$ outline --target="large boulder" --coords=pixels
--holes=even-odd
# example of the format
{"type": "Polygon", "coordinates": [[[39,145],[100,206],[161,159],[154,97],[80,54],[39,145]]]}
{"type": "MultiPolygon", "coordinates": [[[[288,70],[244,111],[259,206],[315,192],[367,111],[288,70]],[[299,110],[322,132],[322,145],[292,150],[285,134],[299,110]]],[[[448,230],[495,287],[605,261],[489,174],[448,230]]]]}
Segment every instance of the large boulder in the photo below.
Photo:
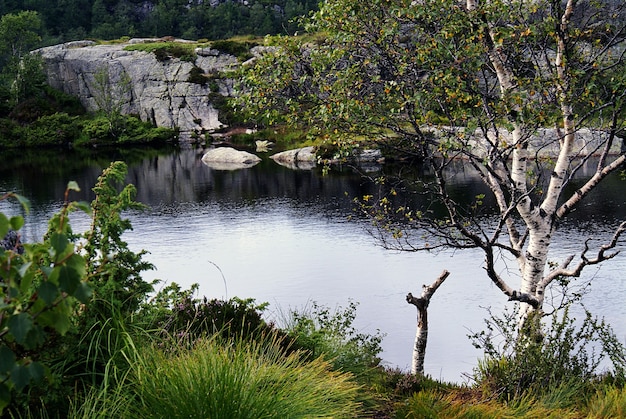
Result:
{"type": "Polygon", "coordinates": [[[89,41],[74,42],[42,48],[36,51],[44,60],[48,82],[51,86],[77,97],[88,110],[95,111],[101,102],[102,90],[97,81],[97,76],[106,71],[111,85],[110,94],[120,96],[111,98],[122,104],[121,109],[123,113],[138,115],[142,119],[160,127],[179,128],[182,140],[190,140],[197,134],[214,131],[224,126],[218,117],[218,112],[211,102],[211,96],[217,93],[224,95],[230,95],[232,81],[216,79],[211,83],[204,83],[197,77],[198,73],[211,74],[229,70],[238,65],[237,59],[232,55],[219,53],[215,50],[197,50],[194,60],[182,60],[174,57],[160,61],[153,53],[125,50],[126,46],[146,41],[134,39],[126,43],[111,45],[99,45],[89,41]],[[191,77],[193,72],[197,78],[191,77]]]}
{"type": "Polygon", "coordinates": [[[252,167],[260,162],[261,158],[251,153],[234,149],[230,147],[217,147],[207,151],[202,158],[203,163],[215,170],[234,170],[252,167]]]}
{"type": "Polygon", "coordinates": [[[315,167],[317,159],[315,152],[315,148],[311,146],[289,150],[277,153],[269,157],[280,165],[293,169],[302,169],[309,170],[315,167]]]}

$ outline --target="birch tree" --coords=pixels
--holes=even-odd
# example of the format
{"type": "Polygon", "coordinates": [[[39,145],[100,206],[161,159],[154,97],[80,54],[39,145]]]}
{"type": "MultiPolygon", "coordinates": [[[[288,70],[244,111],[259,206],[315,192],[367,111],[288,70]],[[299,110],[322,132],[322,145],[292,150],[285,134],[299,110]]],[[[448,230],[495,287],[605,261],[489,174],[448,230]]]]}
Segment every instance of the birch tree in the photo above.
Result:
{"type": "Polygon", "coordinates": [[[621,167],[625,160],[623,144],[626,88],[625,41],[626,6],[623,1],[541,0],[375,0],[370,2],[328,0],[309,23],[308,29],[327,36],[306,44],[288,37],[273,40],[281,47],[261,58],[246,74],[241,102],[254,105],[257,122],[294,124],[310,130],[343,148],[356,146],[348,140],[364,135],[375,140],[382,149],[417,158],[432,178],[415,182],[427,205],[414,209],[397,202],[396,190],[386,179],[386,196],[361,198],[361,208],[374,220],[380,240],[386,246],[410,251],[478,248],[483,252],[485,274],[509,300],[521,303],[521,325],[530,313],[543,310],[546,288],[558,278],[577,277],[587,267],[615,257],[626,222],[615,225],[613,238],[597,246],[586,240],[577,253],[554,263],[550,240],[564,220],[585,201],[597,185],[621,167]],[[489,191],[467,206],[455,200],[449,185],[459,162],[479,175],[489,191]],[[573,193],[566,193],[566,186],[586,175],[581,168],[592,165],[596,168],[573,193]],[[497,268],[497,260],[514,260],[517,272],[497,268]],[[494,203],[496,215],[485,222],[486,202],[494,203]]]}

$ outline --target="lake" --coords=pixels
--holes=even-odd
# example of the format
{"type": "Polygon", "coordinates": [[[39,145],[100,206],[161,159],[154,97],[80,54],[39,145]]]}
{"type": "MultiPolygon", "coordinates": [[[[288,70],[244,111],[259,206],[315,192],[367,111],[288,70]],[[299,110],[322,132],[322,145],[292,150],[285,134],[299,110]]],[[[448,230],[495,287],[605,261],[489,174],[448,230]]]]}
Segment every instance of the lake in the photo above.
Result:
{"type": "MultiPolygon", "coordinates": [[[[202,151],[190,149],[145,150],[135,149],[109,153],[87,153],[52,151],[4,152],[0,175],[0,193],[11,190],[31,199],[32,208],[22,232],[25,241],[40,240],[46,230],[48,218],[61,207],[65,187],[70,179],[77,182],[83,190],[70,196],[76,200],[90,200],[94,197],[90,190],[103,169],[113,160],[125,160],[129,166],[127,181],[137,186],[137,200],[149,206],[146,212],[126,214],[135,228],[124,236],[132,249],[150,251],[146,258],[157,267],[145,275],[147,280],[158,279],[188,287],[194,283],[200,284],[200,294],[212,298],[254,298],[258,302],[270,302],[266,317],[280,322],[289,310],[310,307],[313,301],[331,308],[346,307],[350,300],[359,302],[356,325],[362,332],[373,333],[379,330],[384,334],[382,359],[389,366],[409,369],[416,324],[416,309],[405,301],[406,293],[420,294],[422,284],[431,284],[445,268],[452,273],[433,297],[429,309],[429,337],[425,366],[426,373],[438,379],[463,382],[475,366],[480,354],[466,337],[470,332],[482,330],[488,307],[497,313],[508,305],[506,298],[488,279],[482,269],[482,254],[476,251],[429,253],[406,253],[384,250],[368,232],[368,223],[354,216],[352,198],[374,192],[376,187],[355,172],[347,169],[324,176],[319,170],[293,170],[282,167],[267,159],[252,168],[233,171],[213,170],[201,162],[202,151]]],[[[618,221],[626,219],[626,184],[616,176],[608,180],[557,234],[552,245],[553,257],[580,252],[580,244],[589,236],[607,239],[618,221]]],[[[606,317],[622,342],[626,340],[626,258],[626,252],[599,267],[588,267],[576,283],[583,284],[593,278],[593,283],[584,302],[594,314],[606,317]]],[[[458,193],[472,197],[482,189],[476,178],[460,169],[454,181],[458,193]]],[[[71,218],[74,231],[86,231],[89,222],[84,215],[76,214],[71,218]]],[[[0,210],[11,215],[22,211],[15,202],[1,201],[0,210]]]]}

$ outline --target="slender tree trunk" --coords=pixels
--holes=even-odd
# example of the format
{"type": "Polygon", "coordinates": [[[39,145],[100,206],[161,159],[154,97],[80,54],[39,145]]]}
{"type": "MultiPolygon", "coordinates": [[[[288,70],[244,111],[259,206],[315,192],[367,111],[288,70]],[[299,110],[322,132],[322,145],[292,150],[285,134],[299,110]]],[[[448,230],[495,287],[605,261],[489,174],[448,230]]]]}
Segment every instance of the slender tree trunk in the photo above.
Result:
{"type": "Polygon", "coordinates": [[[443,282],[450,274],[446,269],[440,275],[436,281],[429,286],[423,285],[421,297],[416,298],[409,292],[405,300],[410,304],[417,306],[417,327],[413,352],[411,373],[415,375],[424,375],[424,362],[426,350],[428,334],[428,326],[427,309],[431,298],[434,293],[443,282]]]}

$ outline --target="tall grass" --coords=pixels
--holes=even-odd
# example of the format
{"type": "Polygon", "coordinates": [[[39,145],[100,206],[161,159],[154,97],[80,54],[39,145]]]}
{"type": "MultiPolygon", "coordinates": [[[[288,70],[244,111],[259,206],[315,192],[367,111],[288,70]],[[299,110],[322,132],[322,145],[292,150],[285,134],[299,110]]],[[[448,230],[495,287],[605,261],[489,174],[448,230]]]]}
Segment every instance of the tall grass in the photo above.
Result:
{"type": "Polygon", "coordinates": [[[611,387],[602,388],[596,395],[587,405],[588,418],[622,418],[626,417],[626,388],[622,387],[611,387]]]}
{"type": "Polygon", "coordinates": [[[356,400],[359,388],[351,379],[350,375],[332,371],[328,363],[319,358],[308,363],[297,353],[286,355],[276,342],[252,342],[236,341],[224,342],[214,338],[206,338],[197,342],[191,350],[170,352],[154,347],[148,348],[142,352],[138,363],[132,366],[132,379],[127,388],[137,399],[124,417],[135,418],[224,418],[235,419],[244,418],[257,419],[273,417],[279,418],[356,417],[360,407],[356,400]]]}

